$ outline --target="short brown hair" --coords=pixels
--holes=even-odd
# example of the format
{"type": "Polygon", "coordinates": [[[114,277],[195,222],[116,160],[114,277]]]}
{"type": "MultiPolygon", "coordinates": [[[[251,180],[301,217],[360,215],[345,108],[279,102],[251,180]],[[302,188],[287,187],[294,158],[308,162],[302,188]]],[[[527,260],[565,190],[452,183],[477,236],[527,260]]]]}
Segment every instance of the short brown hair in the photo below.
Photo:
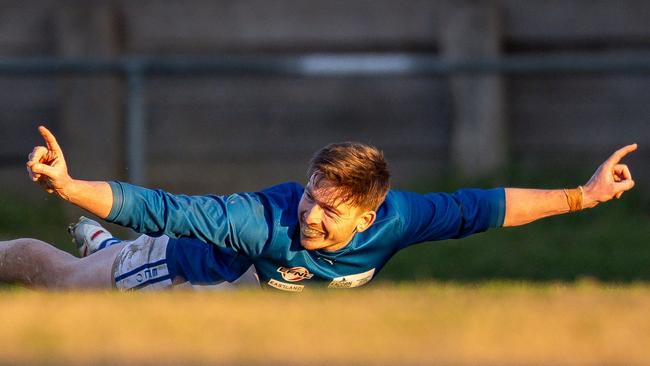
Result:
{"type": "Polygon", "coordinates": [[[337,198],[354,206],[376,210],[383,201],[390,187],[390,173],[382,151],[372,146],[356,142],[330,143],[317,152],[310,161],[308,172],[308,179],[315,178],[314,184],[318,185],[323,178],[334,185],[340,194],[337,198]]]}

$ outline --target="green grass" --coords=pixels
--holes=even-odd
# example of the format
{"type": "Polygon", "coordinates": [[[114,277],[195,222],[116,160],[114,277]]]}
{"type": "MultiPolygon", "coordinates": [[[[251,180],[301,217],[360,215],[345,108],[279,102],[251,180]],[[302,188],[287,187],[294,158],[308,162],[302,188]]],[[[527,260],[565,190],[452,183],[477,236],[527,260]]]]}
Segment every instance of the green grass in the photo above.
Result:
{"type": "Polygon", "coordinates": [[[8,240],[23,237],[35,238],[56,244],[59,248],[73,253],[75,249],[66,231],[68,221],[65,216],[62,202],[52,196],[45,196],[42,200],[26,202],[6,195],[0,195],[0,240],[8,240]]]}

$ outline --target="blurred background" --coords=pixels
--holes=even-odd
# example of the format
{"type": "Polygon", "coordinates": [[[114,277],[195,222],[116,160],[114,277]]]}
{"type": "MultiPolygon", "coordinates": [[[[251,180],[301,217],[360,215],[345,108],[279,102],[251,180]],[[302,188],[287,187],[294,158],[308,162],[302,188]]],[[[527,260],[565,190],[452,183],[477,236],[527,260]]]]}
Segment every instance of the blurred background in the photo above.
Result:
{"type": "MultiPolygon", "coordinates": [[[[64,230],[81,212],[43,192],[28,180],[24,168],[27,154],[42,141],[35,128],[42,123],[53,130],[65,151],[71,175],[81,179],[124,180],[177,193],[202,194],[257,190],[286,180],[305,182],[305,168],[312,153],[329,142],[355,139],[382,147],[392,168],[394,188],[421,191],[449,191],[466,186],[518,186],[560,188],[584,184],[599,164],[620,146],[637,141],[641,148],[627,159],[638,186],[620,200],[583,213],[549,219],[521,228],[496,230],[464,240],[420,245],[399,254],[379,276],[389,281],[437,279],[469,282],[488,279],[637,281],[650,280],[650,227],[647,166],[650,141],[650,3],[642,0],[484,0],[429,1],[359,0],[237,0],[140,0],[136,1],[0,0],[0,238],[27,236],[44,239],[74,253],[64,230]]],[[[121,236],[135,235],[111,226],[121,236]]]]}

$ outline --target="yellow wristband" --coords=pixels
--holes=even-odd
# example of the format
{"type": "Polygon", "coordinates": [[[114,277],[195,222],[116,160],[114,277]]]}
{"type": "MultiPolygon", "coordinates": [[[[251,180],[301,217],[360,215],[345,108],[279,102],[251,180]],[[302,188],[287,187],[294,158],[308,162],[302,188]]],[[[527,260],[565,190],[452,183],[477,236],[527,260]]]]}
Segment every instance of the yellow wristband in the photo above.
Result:
{"type": "Polygon", "coordinates": [[[565,194],[568,206],[569,206],[569,212],[579,211],[583,209],[583,190],[582,186],[578,186],[578,188],[574,189],[565,189],[563,190],[565,194]]]}

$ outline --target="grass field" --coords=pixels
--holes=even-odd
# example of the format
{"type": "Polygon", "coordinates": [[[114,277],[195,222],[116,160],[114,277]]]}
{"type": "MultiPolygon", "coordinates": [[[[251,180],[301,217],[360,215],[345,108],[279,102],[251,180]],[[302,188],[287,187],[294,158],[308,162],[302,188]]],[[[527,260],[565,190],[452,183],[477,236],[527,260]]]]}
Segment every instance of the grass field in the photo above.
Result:
{"type": "MultiPolygon", "coordinates": [[[[5,364],[150,364],[365,365],[369,364],[496,365],[650,365],[650,200],[639,192],[630,192],[624,199],[581,213],[548,219],[520,228],[494,230],[462,240],[419,245],[399,253],[378,276],[378,283],[358,291],[337,291],[306,293],[299,296],[269,292],[234,292],[212,293],[177,292],[145,293],[89,292],[41,292],[0,286],[0,365],[5,364]]],[[[66,221],[60,201],[49,198],[27,204],[6,196],[0,196],[0,240],[25,236],[47,240],[70,252],[75,251],[65,232],[66,221]]],[[[520,186],[565,186],[562,182],[539,185],[523,182],[520,186]]]]}
{"type": "Polygon", "coordinates": [[[59,293],[6,289],[0,293],[0,364],[220,364],[299,365],[433,364],[440,365],[650,365],[650,285],[605,286],[590,281],[574,285],[515,283],[487,283],[472,286],[448,283],[426,283],[405,285],[381,284],[358,291],[314,292],[296,296],[266,292],[226,292],[218,293],[184,292],[141,293],[87,292],[59,293]]]}

